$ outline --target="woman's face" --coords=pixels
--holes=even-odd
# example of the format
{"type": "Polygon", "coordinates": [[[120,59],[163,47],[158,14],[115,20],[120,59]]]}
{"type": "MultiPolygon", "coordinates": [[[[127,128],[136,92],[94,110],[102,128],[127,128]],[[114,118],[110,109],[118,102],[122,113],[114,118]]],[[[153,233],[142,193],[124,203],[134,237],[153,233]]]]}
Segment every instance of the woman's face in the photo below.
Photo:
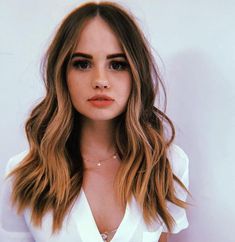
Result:
{"type": "Polygon", "coordinates": [[[114,118],[121,114],[125,110],[131,89],[131,74],[127,60],[123,50],[117,38],[108,25],[100,17],[96,17],[88,21],[84,27],[79,36],[75,52],[73,53],[71,63],[69,64],[67,78],[67,83],[70,95],[73,105],[78,112],[87,118],[94,120],[109,120],[114,118]],[[106,97],[94,97],[97,95],[105,95],[112,100],[107,100],[106,97]]]}

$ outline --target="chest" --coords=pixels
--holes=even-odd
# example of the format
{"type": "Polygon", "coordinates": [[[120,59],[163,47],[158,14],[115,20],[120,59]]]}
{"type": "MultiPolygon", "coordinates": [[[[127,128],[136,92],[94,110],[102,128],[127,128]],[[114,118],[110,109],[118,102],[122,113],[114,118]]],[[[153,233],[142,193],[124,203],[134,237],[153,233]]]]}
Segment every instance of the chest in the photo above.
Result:
{"type": "Polygon", "coordinates": [[[97,227],[100,233],[112,231],[118,228],[122,221],[125,213],[125,207],[121,206],[121,205],[118,201],[116,193],[113,186],[114,180],[113,176],[106,176],[102,175],[102,176],[97,175],[90,177],[88,175],[84,177],[83,186],[84,195],[87,201],[90,210],[97,227]]]}

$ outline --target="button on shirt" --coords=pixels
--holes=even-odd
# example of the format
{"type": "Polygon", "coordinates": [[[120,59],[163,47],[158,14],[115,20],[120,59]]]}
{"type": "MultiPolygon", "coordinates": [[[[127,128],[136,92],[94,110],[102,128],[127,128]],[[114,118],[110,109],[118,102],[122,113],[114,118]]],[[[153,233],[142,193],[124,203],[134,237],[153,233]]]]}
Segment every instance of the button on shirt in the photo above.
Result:
{"type": "MultiPolygon", "coordinates": [[[[36,227],[30,222],[31,216],[30,209],[25,209],[22,215],[17,215],[15,207],[11,206],[10,197],[12,189],[11,183],[11,179],[4,179],[1,198],[0,209],[0,237],[2,242],[62,242],[66,241],[75,242],[103,242],[84,191],[82,188],[81,191],[69,213],[65,216],[61,230],[57,234],[52,234],[52,223],[53,219],[51,211],[42,218],[42,227],[36,227]]],[[[162,232],[168,232],[165,225],[157,220],[148,226],[144,221],[139,205],[133,195],[131,199],[127,204],[123,218],[111,241],[112,242],[157,242],[162,232]]],[[[168,151],[168,156],[174,173],[188,188],[188,157],[184,151],[179,146],[172,144],[168,151]]],[[[177,233],[188,227],[188,222],[185,209],[179,207],[167,201],[168,208],[175,221],[175,224],[172,233],[177,233]]],[[[24,158],[28,151],[27,150],[11,158],[7,164],[5,176],[24,158]]],[[[178,198],[182,200],[186,201],[187,193],[175,182],[174,182],[178,198]]]]}

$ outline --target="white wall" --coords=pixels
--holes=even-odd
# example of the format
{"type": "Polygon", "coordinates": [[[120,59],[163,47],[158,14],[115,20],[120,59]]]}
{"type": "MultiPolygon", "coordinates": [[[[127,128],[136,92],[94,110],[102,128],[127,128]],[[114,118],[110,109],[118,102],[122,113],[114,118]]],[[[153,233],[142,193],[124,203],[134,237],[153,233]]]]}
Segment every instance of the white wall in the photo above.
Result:
{"type": "MultiPolygon", "coordinates": [[[[235,224],[235,217],[234,202],[235,196],[234,155],[232,151],[234,147],[235,127],[235,92],[235,31],[235,1],[230,0],[211,0],[201,1],[178,0],[144,1],[123,1],[123,5],[130,8],[138,18],[140,23],[153,46],[160,56],[164,64],[157,58],[166,83],[168,95],[168,113],[176,125],[177,133],[176,142],[183,148],[190,158],[190,190],[194,198],[189,201],[194,204],[188,211],[190,228],[171,238],[171,242],[234,242],[233,228],[235,224]]],[[[43,87],[39,72],[39,63],[55,28],[65,14],[82,1],[43,0],[39,1],[15,0],[0,0],[0,13],[1,17],[0,26],[1,31],[0,46],[1,89],[0,102],[1,115],[0,124],[0,144],[1,148],[0,157],[0,165],[1,177],[7,160],[13,155],[26,148],[27,144],[23,129],[25,120],[34,103],[40,98],[43,92],[43,87]]]]}

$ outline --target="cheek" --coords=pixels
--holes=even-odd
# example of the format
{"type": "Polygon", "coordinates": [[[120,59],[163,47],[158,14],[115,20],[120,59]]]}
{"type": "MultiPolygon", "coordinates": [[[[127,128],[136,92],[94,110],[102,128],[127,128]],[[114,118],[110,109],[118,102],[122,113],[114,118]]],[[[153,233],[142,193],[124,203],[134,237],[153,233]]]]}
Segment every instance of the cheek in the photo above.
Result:
{"type": "Polygon", "coordinates": [[[124,97],[122,98],[128,99],[131,92],[132,84],[131,80],[129,79],[127,79],[125,83],[122,85],[120,85],[120,94],[124,97]]]}
{"type": "Polygon", "coordinates": [[[71,102],[74,108],[79,112],[83,112],[84,107],[86,104],[86,100],[85,96],[84,91],[79,91],[81,90],[81,86],[76,84],[75,86],[74,83],[70,83],[68,86],[69,94],[71,102]]]}
{"type": "Polygon", "coordinates": [[[73,97],[75,97],[79,87],[78,86],[73,83],[75,82],[68,81],[67,83],[68,89],[71,99],[73,99],[73,97]]]}
{"type": "Polygon", "coordinates": [[[117,94],[118,92],[118,96],[123,97],[123,99],[128,99],[129,96],[131,91],[132,85],[132,79],[129,73],[124,73],[121,75],[117,76],[113,82],[114,85],[115,83],[115,89],[117,94]]]}
{"type": "Polygon", "coordinates": [[[72,102],[75,107],[80,106],[82,98],[82,93],[84,93],[79,90],[81,90],[81,86],[77,83],[68,81],[67,84],[70,97],[70,98],[72,102]]]}
{"type": "Polygon", "coordinates": [[[70,95],[72,99],[77,98],[83,95],[83,94],[86,89],[85,84],[86,82],[77,77],[72,71],[67,77],[67,84],[70,95]]]}

